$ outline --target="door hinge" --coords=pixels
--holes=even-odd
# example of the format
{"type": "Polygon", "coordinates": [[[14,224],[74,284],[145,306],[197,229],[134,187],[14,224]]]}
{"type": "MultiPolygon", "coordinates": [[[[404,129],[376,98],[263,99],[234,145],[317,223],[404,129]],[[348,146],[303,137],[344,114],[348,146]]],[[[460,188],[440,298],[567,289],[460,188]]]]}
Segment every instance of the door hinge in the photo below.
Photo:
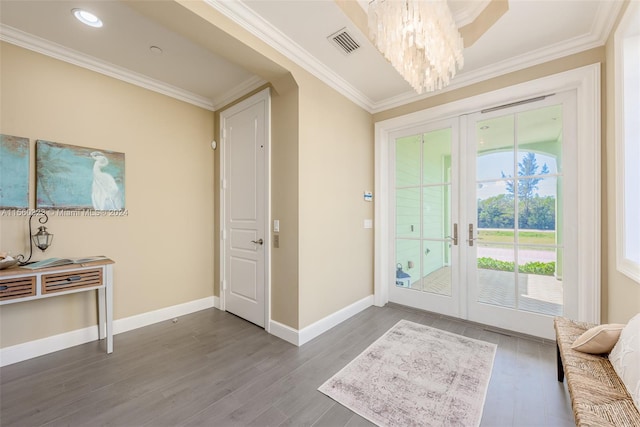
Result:
{"type": "Polygon", "coordinates": [[[228,189],[227,188],[227,181],[226,179],[222,179],[221,182],[221,188],[224,190],[228,189]]]}
{"type": "Polygon", "coordinates": [[[226,230],[227,229],[223,229],[221,232],[221,238],[222,240],[226,240],[227,235],[226,230]]]}
{"type": "Polygon", "coordinates": [[[227,286],[226,285],[226,280],[222,280],[221,283],[221,287],[223,291],[226,291],[227,286]]]}

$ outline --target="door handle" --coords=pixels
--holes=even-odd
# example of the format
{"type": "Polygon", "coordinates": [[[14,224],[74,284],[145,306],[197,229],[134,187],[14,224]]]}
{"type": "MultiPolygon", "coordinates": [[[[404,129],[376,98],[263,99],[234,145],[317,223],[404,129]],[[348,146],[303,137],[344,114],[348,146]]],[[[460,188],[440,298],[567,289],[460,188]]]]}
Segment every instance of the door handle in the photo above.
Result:
{"type": "Polygon", "coordinates": [[[458,225],[459,224],[455,223],[453,225],[453,237],[451,236],[447,236],[446,238],[451,240],[453,244],[454,245],[458,245],[458,225]]]}
{"type": "Polygon", "coordinates": [[[458,225],[459,224],[455,223],[453,225],[453,243],[454,245],[458,245],[458,225]]]}
{"type": "Polygon", "coordinates": [[[263,245],[264,242],[262,238],[258,239],[257,241],[253,240],[251,242],[256,244],[263,245]]]}
{"type": "Polygon", "coordinates": [[[478,239],[473,236],[473,224],[469,224],[468,233],[468,242],[470,247],[473,246],[473,241],[478,239]]]}

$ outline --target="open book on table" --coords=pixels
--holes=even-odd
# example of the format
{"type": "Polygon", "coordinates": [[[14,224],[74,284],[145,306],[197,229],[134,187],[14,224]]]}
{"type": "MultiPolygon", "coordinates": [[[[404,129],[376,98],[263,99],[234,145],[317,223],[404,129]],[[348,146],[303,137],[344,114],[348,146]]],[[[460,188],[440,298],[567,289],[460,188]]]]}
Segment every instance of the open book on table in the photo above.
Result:
{"type": "Polygon", "coordinates": [[[38,269],[54,267],[58,266],[78,264],[82,264],[109,259],[104,256],[91,256],[93,257],[75,258],[51,258],[40,261],[22,266],[22,268],[31,269],[38,269]]]}

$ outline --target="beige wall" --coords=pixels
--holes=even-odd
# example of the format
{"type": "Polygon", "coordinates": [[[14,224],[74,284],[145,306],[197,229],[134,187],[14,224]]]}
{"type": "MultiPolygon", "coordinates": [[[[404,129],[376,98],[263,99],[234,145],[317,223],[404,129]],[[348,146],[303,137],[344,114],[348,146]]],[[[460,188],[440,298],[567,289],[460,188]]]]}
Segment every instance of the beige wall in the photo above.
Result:
{"type": "MultiPolygon", "coordinates": [[[[615,173],[617,169],[615,149],[617,141],[615,137],[615,65],[613,35],[619,23],[619,19],[606,44],[606,96],[604,100],[605,105],[603,116],[604,128],[602,169],[603,173],[603,207],[602,211],[603,219],[603,264],[602,279],[606,295],[603,299],[603,310],[605,321],[617,323],[625,323],[634,315],[640,312],[640,284],[619,272],[616,267],[616,234],[617,220],[616,213],[617,191],[615,173]]],[[[623,9],[628,6],[628,1],[623,9]]]]}
{"type": "MultiPolygon", "coordinates": [[[[36,249],[35,258],[80,256],[104,254],[114,259],[114,317],[119,319],[213,295],[213,259],[215,254],[213,232],[213,153],[209,144],[213,136],[213,113],[153,92],[5,43],[1,43],[0,88],[2,96],[0,110],[0,133],[30,138],[32,143],[31,204],[35,198],[34,160],[36,139],[122,152],[126,155],[126,217],[63,217],[52,215],[47,225],[55,237],[52,247],[44,254],[36,249]]],[[[85,293],[3,306],[0,310],[1,348],[96,324],[95,296],[85,293]]],[[[0,249],[16,253],[27,253],[27,218],[2,216],[0,220],[0,249]]]]}
{"type": "Polygon", "coordinates": [[[300,303],[300,316],[299,329],[303,328],[373,293],[373,229],[363,229],[364,219],[373,219],[373,203],[363,201],[363,191],[373,191],[374,180],[373,159],[374,150],[373,124],[371,115],[314,79],[300,77],[300,134],[299,157],[300,183],[300,303]]]}
{"type": "Polygon", "coordinates": [[[291,75],[285,78],[289,83],[279,82],[280,90],[272,90],[271,191],[271,218],[280,220],[280,247],[271,250],[271,319],[283,324],[297,327],[299,316],[299,214],[299,166],[298,162],[299,152],[298,144],[299,136],[299,91],[291,75]]]}

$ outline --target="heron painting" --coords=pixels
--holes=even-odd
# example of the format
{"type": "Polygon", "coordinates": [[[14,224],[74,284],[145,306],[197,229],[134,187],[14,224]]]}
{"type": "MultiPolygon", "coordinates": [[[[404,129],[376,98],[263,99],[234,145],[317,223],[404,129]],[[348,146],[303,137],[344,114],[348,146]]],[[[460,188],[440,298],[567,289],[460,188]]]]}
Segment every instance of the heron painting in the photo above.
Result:
{"type": "Polygon", "coordinates": [[[36,186],[37,208],[80,209],[93,209],[97,211],[116,211],[125,209],[125,158],[124,153],[61,144],[39,140],[36,144],[36,169],[37,181],[36,186]]]}
{"type": "Polygon", "coordinates": [[[25,209],[29,207],[29,199],[28,195],[29,185],[29,139],[27,138],[1,134],[0,137],[0,208],[19,209],[25,209]]]}

